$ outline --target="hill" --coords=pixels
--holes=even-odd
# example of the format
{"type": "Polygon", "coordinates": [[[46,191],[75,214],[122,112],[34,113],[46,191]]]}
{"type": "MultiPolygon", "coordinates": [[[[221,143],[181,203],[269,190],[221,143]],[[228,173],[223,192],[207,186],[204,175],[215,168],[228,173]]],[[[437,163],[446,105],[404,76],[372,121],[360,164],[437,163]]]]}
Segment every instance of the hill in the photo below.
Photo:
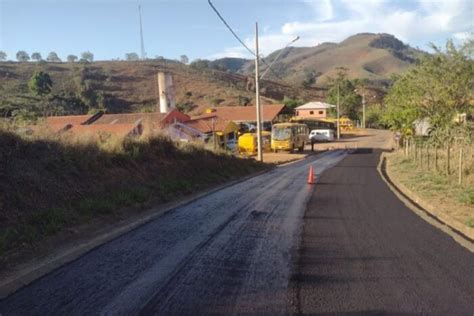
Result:
{"type": "MultiPolygon", "coordinates": [[[[54,102],[64,108],[68,114],[81,114],[103,108],[110,113],[145,111],[153,111],[158,101],[158,91],[156,74],[160,71],[170,72],[173,76],[177,104],[186,110],[198,114],[210,106],[229,105],[244,105],[253,104],[255,96],[253,76],[221,71],[207,67],[202,69],[167,60],[149,60],[145,61],[103,61],[86,64],[79,63],[13,62],[0,62],[0,115],[8,116],[14,111],[28,108],[31,104],[41,101],[29,94],[27,84],[34,72],[41,71],[47,72],[52,77],[54,102]]],[[[322,90],[314,89],[305,90],[270,81],[263,81],[261,85],[262,103],[267,104],[282,100],[285,97],[309,99],[322,99],[322,90]]]]}
{"type": "MultiPolygon", "coordinates": [[[[383,84],[389,80],[392,74],[401,73],[413,65],[417,58],[426,53],[406,45],[392,35],[384,34],[362,33],[350,37],[339,43],[323,43],[314,47],[291,47],[285,48],[282,53],[279,49],[266,57],[265,61],[269,64],[281,53],[280,59],[273,65],[273,72],[268,72],[268,78],[275,80],[279,77],[286,82],[293,82],[299,84],[306,80],[314,85],[327,85],[328,78],[336,76],[336,67],[343,67],[347,68],[348,77],[352,79],[359,78],[365,78],[377,85],[383,84]]],[[[253,60],[238,60],[228,58],[212,61],[223,68],[227,65],[227,69],[243,74],[251,74],[254,68],[253,60]],[[239,69],[235,70],[237,64],[242,65],[239,69]]]]}

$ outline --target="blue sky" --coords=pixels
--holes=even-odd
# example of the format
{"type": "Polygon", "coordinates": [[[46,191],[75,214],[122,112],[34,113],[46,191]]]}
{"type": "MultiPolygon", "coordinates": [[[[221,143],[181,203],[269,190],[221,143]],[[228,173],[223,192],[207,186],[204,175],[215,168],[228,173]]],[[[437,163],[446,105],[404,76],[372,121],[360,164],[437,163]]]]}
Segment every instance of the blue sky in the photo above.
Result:
{"type": "MultiPolygon", "coordinates": [[[[253,48],[255,20],[260,24],[260,48],[264,55],[284,46],[298,35],[302,38],[293,45],[298,46],[313,46],[325,41],[338,42],[353,34],[363,32],[384,32],[393,34],[408,44],[427,50],[430,42],[441,45],[450,37],[460,44],[474,32],[474,0],[448,0],[444,1],[422,0],[412,1],[360,0],[213,0],[214,4],[245,42],[253,48]]],[[[0,49],[8,54],[9,59],[13,59],[16,51],[40,52],[44,59],[50,51],[55,51],[63,60],[69,54],[77,54],[89,50],[94,53],[96,60],[123,58],[126,52],[140,52],[137,0],[0,0],[0,49]]],[[[145,47],[148,57],[162,56],[176,58],[185,53],[191,60],[198,58],[216,58],[225,56],[250,57],[224,26],[209,6],[206,0],[159,0],[149,1],[141,0],[145,43],[145,47]]]]}

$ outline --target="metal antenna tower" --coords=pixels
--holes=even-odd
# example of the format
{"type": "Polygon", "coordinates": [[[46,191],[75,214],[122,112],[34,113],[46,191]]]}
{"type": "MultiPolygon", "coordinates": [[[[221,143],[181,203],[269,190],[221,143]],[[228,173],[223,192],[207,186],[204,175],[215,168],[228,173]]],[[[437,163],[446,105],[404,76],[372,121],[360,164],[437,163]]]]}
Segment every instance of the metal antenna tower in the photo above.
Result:
{"type": "Polygon", "coordinates": [[[140,32],[141,50],[141,58],[142,60],[146,59],[146,55],[144,43],[143,32],[142,21],[141,10],[141,6],[139,3],[138,8],[139,14],[140,28],[140,32]]]}

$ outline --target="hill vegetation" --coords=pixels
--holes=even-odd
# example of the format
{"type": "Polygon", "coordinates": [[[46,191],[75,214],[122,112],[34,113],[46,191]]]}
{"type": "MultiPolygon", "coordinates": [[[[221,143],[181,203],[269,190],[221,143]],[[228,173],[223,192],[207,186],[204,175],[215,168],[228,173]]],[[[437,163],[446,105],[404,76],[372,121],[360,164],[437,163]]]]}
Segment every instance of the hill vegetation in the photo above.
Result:
{"type": "MultiPolygon", "coordinates": [[[[162,71],[170,72],[173,77],[176,99],[178,107],[197,114],[212,106],[233,105],[246,105],[254,103],[254,82],[252,77],[225,72],[208,67],[207,62],[199,68],[199,63],[188,65],[178,62],[161,59],[159,60],[135,61],[75,62],[0,62],[0,115],[6,117],[18,115],[30,119],[32,114],[45,115],[44,107],[39,108],[40,103],[48,106],[47,115],[92,113],[102,110],[111,113],[147,111],[154,111],[158,101],[157,72],[162,71]],[[50,90],[46,95],[39,96],[28,84],[37,74],[46,74],[51,79],[50,90]]],[[[306,99],[322,98],[321,89],[306,90],[271,81],[263,81],[261,85],[262,103],[267,104],[282,100],[286,97],[293,98],[299,97],[306,99]]]]}
{"type": "MultiPolygon", "coordinates": [[[[44,115],[93,113],[102,110],[110,113],[148,111],[154,111],[158,100],[157,71],[172,72],[177,104],[182,111],[197,114],[212,106],[254,104],[254,65],[252,60],[236,58],[224,58],[212,61],[196,60],[187,65],[188,59],[183,55],[180,61],[158,58],[138,62],[136,54],[129,53],[126,61],[107,61],[93,62],[93,53],[83,52],[79,58],[73,55],[67,57],[67,62],[62,62],[52,51],[45,62],[37,52],[31,55],[34,61],[29,61],[29,54],[21,50],[16,58],[22,62],[0,62],[0,116],[16,116],[29,120],[36,116],[44,115]],[[27,84],[35,74],[47,74],[51,80],[51,91],[45,95],[36,94],[27,84]]],[[[263,104],[292,100],[308,101],[325,99],[328,87],[338,75],[338,69],[344,68],[348,80],[364,78],[366,87],[382,90],[389,84],[391,75],[406,72],[423,53],[406,45],[391,35],[366,33],[352,36],[339,43],[324,43],[314,47],[288,47],[282,52],[281,56],[261,84],[261,92],[263,104]]],[[[277,51],[264,58],[270,64],[281,51],[277,51]]]]}

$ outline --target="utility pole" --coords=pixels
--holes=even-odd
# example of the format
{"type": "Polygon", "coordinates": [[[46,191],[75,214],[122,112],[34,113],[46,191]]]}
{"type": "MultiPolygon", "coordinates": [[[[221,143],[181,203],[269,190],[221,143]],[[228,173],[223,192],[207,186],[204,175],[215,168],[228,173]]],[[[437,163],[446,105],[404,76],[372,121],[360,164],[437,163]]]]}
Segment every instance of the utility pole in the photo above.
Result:
{"type": "Polygon", "coordinates": [[[255,52],[256,50],[255,57],[255,78],[256,84],[255,82],[256,92],[256,102],[257,132],[257,139],[258,157],[258,161],[263,162],[262,143],[262,133],[261,129],[262,129],[260,101],[259,80],[259,57],[258,34],[258,22],[256,22],[255,27],[255,47],[256,45],[255,52]]]}
{"type": "Polygon", "coordinates": [[[365,130],[366,127],[366,117],[365,112],[366,114],[365,96],[365,92],[363,92],[362,95],[363,114],[362,125],[365,130]]]}
{"type": "Polygon", "coordinates": [[[340,98],[339,93],[340,95],[339,88],[339,82],[337,85],[337,122],[336,120],[337,128],[337,138],[339,141],[340,137],[340,98]]]}
{"type": "Polygon", "coordinates": [[[217,149],[217,142],[215,130],[215,117],[213,117],[212,120],[212,128],[213,142],[213,146],[215,152],[217,149]]]}

